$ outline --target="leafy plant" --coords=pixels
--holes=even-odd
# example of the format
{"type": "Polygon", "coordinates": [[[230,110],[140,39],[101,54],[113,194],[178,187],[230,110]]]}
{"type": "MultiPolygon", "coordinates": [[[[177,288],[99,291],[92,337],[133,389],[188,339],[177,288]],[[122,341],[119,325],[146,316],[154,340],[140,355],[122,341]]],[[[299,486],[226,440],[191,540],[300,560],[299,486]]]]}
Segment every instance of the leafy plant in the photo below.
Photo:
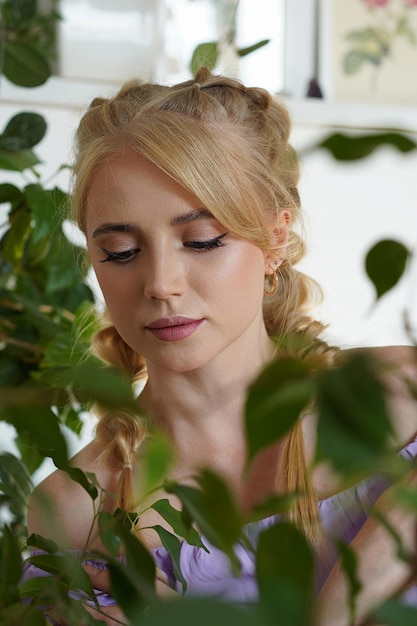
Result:
{"type": "Polygon", "coordinates": [[[237,57],[243,57],[268,44],[270,40],[262,40],[256,43],[246,47],[240,48],[236,45],[236,22],[239,5],[239,0],[212,0],[216,11],[219,16],[218,21],[222,23],[224,31],[218,41],[203,42],[195,47],[190,62],[190,71],[194,76],[200,68],[204,66],[212,70],[216,67],[221,53],[224,46],[229,46],[234,50],[237,57]]]}
{"type": "Polygon", "coordinates": [[[4,0],[0,3],[1,53],[3,74],[12,82],[23,87],[34,87],[44,84],[52,73],[52,63],[56,57],[56,23],[60,16],[57,8],[59,4],[58,0],[49,0],[47,9],[43,11],[39,9],[37,0],[4,0]]]}
{"type": "MultiPolygon", "coordinates": [[[[164,626],[168,623],[209,626],[216,622],[242,626],[272,626],[278,619],[286,626],[307,626],[314,623],[313,604],[314,555],[302,534],[288,521],[262,531],[256,548],[251,545],[245,532],[246,525],[270,515],[285,515],[299,494],[268,497],[250,512],[241,510],[224,480],[206,468],[197,475],[194,487],[164,478],[169,465],[169,448],[165,439],[155,436],[146,456],[144,474],[149,492],[161,487],[180,501],[178,510],[164,497],[151,505],[162,521],[154,527],[163,546],[171,553],[175,575],[186,591],[179,555],[182,539],[204,551],[208,544],[225,553],[236,573],[240,567],[233,547],[240,541],[253,553],[260,601],[248,607],[206,599],[161,600],[154,594],[155,562],[134,534],[148,505],[140,503],[136,512],[116,511],[113,516],[99,510],[105,494],[96,478],[68,465],[68,447],[61,428],[62,424],[79,433],[82,413],[94,402],[134,411],[138,409],[129,382],[88,355],[89,341],[97,322],[82,249],[70,243],[65,235],[67,192],[43,182],[39,171],[41,164],[35,149],[46,133],[46,122],[41,115],[24,111],[11,118],[0,134],[0,168],[21,174],[22,184],[0,184],[0,203],[7,208],[0,243],[0,420],[15,427],[19,457],[9,453],[0,454],[0,504],[2,514],[0,544],[0,624],[34,626],[45,624],[45,607],[54,607],[55,617],[71,624],[101,624],[82,604],[87,600],[98,608],[91,582],[81,566],[86,555],[67,554],[47,538],[27,534],[25,518],[28,495],[32,489],[31,475],[48,456],[89,494],[106,554],[91,555],[109,562],[111,591],[132,625],[164,626]],[[25,558],[49,574],[21,583],[25,558]],[[122,542],[127,553],[124,563],[117,556],[122,542]],[[29,557],[32,548],[43,552],[29,557]]],[[[387,472],[394,481],[409,465],[397,462],[391,452],[389,422],[382,389],[370,360],[355,356],[340,367],[319,372],[297,359],[282,360],[268,366],[249,390],[245,416],[249,465],[260,451],[286,434],[303,410],[316,398],[319,418],[318,460],[325,459],[349,481],[375,469],[387,472]]],[[[4,71],[8,79],[26,87],[47,79],[53,52],[53,30],[58,15],[53,2],[52,12],[42,15],[32,0],[7,0],[1,4],[2,26],[5,30],[4,71]]],[[[411,252],[399,242],[381,242],[368,254],[367,269],[379,299],[402,277],[411,252]]],[[[392,132],[352,138],[335,133],[320,145],[341,160],[362,158],[386,143],[403,151],[416,149],[413,138],[392,132]]],[[[415,623],[416,609],[402,606],[394,597],[375,610],[373,618],[392,624],[415,623]]],[[[342,547],[342,564],[350,582],[353,622],[358,588],[355,560],[347,548],[342,547]]],[[[402,486],[397,489],[399,502],[417,512],[416,489],[402,486]]],[[[215,61],[218,49],[210,42],[207,49],[215,61]]],[[[261,42],[240,53],[248,53],[265,43],[261,42]]],[[[408,556],[399,549],[400,559],[408,556]]]]}

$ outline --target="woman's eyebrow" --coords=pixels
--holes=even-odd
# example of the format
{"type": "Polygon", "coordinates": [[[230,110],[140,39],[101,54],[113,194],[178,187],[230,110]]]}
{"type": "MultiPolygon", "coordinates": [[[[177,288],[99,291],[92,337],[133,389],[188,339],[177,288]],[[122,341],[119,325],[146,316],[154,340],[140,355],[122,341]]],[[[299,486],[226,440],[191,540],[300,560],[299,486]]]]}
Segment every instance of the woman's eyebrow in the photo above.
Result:
{"type": "Polygon", "coordinates": [[[207,209],[194,209],[184,214],[176,216],[172,218],[170,222],[172,226],[180,225],[189,223],[197,220],[204,219],[214,219],[213,214],[207,209]]]}
{"type": "Polygon", "coordinates": [[[104,223],[94,230],[92,235],[92,239],[103,234],[114,233],[134,233],[138,231],[138,227],[133,224],[125,223],[104,223]]]}
{"type": "MultiPolygon", "coordinates": [[[[137,225],[129,223],[104,223],[95,229],[91,237],[94,238],[104,234],[115,233],[136,233],[140,231],[140,229],[137,225]]],[[[186,224],[201,219],[214,219],[214,217],[208,209],[194,209],[186,213],[176,216],[170,220],[170,224],[174,226],[186,224]]]]}

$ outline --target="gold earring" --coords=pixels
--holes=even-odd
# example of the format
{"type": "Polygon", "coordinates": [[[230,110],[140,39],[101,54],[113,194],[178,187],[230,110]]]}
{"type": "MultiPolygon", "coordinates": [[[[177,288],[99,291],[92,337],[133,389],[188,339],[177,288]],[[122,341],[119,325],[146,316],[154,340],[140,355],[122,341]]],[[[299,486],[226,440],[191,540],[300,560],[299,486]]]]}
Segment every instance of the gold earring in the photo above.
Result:
{"type": "Polygon", "coordinates": [[[278,276],[276,271],[274,271],[270,274],[268,274],[265,278],[266,281],[268,281],[269,288],[264,288],[264,296],[268,297],[272,296],[276,293],[278,286],[278,276]]]}

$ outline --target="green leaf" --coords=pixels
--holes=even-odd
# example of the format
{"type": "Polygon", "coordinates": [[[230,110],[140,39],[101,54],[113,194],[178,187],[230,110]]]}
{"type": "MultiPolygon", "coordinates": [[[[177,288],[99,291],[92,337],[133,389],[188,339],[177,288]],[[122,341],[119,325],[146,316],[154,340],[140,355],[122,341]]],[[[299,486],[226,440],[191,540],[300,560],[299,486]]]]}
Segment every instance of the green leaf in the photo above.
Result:
{"type": "Polygon", "coordinates": [[[49,539],[45,538],[38,534],[32,533],[27,540],[27,545],[33,547],[31,548],[36,548],[45,552],[54,554],[59,552],[60,548],[55,542],[49,539]]]}
{"type": "Polygon", "coordinates": [[[3,250],[4,258],[14,266],[19,266],[24,254],[26,243],[32,231],[31,218],[30,213],[25,210],[20,211],[14,216],[12,224],[6,235],[5,242],[3,250]]]}
{"type": "Polygon", "coordinates": [[[98,521],[100,536],[102,542],[105,547],[113,557],[116,557],[120,550],[121,546],[121,538],[119,534],[114,532],[114,516],[106,511],[101,511],[98,517],[98,521]]]}
{"type": "Polygon", "coordinates": [[[9,586],[13,586],[18,584],[22,576],[23,566],[20,547],[16,539],[8,526],[4,524],[3,529],[3,534],[1,544],[1,552],[2,572],[0,575],[2,580],[9,586]]]}
{"type": "Polygon", "coordinates": [[[159,513],[164,520],[167,521],[175,533],[177,535],[184,538],[190,545],[198,546],[206,551],[208,551],[204,545],[197,531],[191,526],[184,523],[184,520],[181,512],[174,508],[171,504],[168,499],[160,499],[152,504],[152,508],[159,513]]]}
{"type": "Polygon", "coordinates": [[[41,141],[45,134],[47,126],[44,117],[36,113],[22,112],[16,115],[9,121],[0,137],[0,148],[5,150],[18,151],[33,147],[41,141]]]}
{"type": "Polygon", "coordinates": [[[255,382],[250,386],[246,407],[246,427],[249,461],[251,461],[260,450],[273,443],[286,434],[295,423],[311,399],[313,388],[313,384],[309,374],[309,369],[305,361],[288,358],[282,358],[268,365],[255,382]]]}
{"type": "Polygon", "coordinates": [[[206,67],[211,70],[215,67],[217,61],[218,55],[218,46],[217,42],[207,42],[198,45],[194,50],[192,56],[190,63],[190,70],[194,76],[201,67],[206,67]]]}
{"type": "Polygon", "coordinates": [[[130,528],[126,528],[124,524],[119,521],[114,515],[114,532],[119,535],[123,543],[127,563],[138,584],[138,589],[149,597],[149,594],[153,595],[155,576],[155,563],[151,554],[137,537],[132,532],[130,528]]]}
{"type": "Polygon", "coordinates": [[[270,42],[270,39],[265,39],[246,47],[237,49],[237,53],[239,57],[243,57],[249,54],[266,45],[270,42]]]}
{"type": "Polygon", "coordinates": [[[18,500],[22,505],[26,506],[30,494],[33,489],[33,484],[31,478],[21,460],[12,454],[7,452],[0,455],[0,475],[2,482],[2,490],[9,495],[18,500]]]}
{"type": "Polygon", "coordinates": [[[346,36],[346,40],[356,43],[365,44],[372,41],[386,44],[388,40],[382,35],[382,31],[378,29],[372,28],[365,28],[360,30],[350,31],[346,36]]]}
{"type": "Polygon", "coordinates": [[[117,521],[125,531],[131,532],[135,530],[135,528],[139,520],[139,514],[135,511],[126,511],[120,508],[118,508],[114,511],[113,515],[117,521]]]}
{"type": "Polygon", "coordinates": [[[416,45],[417,41],[416,34],[411,25],[408,19],[404,16],[399,18],[397,24],[397,34],[403,37],[412,45],[416,45]]]}
{"type": "MultiPolygon", "coordinates": [[[[53,595],[53,590],[51,594],[51,588],[53,589],[53,584],[50,577],[40,576],[35,576],[23,582],[19,587],[20,594],[22,598],[35,599],[41,598],[43,600],[49,596],[53,595]]],[[[62,585],[62,591],[64,592],[66,586],[62,585]]]]}
{"type": "Polygon", "coordinates": [[[220,535],[220,528],[222,537],[221,541],[231,548],[234,546],[241,536],[242,527],[243,521],[240,510],[232,492],[229,488],[227,484],[220,476],[208,469],[202,469],[195,478],[201,489],[201,502],[206,511],[207,520],[212,522],[213,528],[217,526],[220,535]]]}
{"type": "Polygon", "coordinates": [[[148,606],[150,601],[154,601],[155,593],[154,589],[155,581],[155,563],[152,556],[137,537],[119,521],[115,515],[112,520],[106,517],[106,532],[112,532],[122,540],[126,557],[126,561],[122,564],[115,558],[106,554],[102,556],[108,561],[111,584],[111,593],[127,617],[134,621],[142,610],[148,606]]]}
{"type": "Polygon", "coordinates": [[[384,626],[415,626],[417,622],[417,607],[409,606],[401,603],[400,599],[391,599],[375,610],[372,613],[371,617],[374,622],[384,624],[384,626]]]}
{"type": "Polygon", "coordinates": [[[43,464],[44,458],[36,447],[34,447],[31,438],[20,434],[15,437],[15,443],[19,451],[22,461],[26,467],[28,471],[32,474],[43,464]]]}
{"type": "Polygon", "coordinates": [[[32,184],[25,187],[25,196],[33,218],[35,223],[31,240],[31,244],[35,245],[43,239],[53,236],[61,226],[62,222],[62,209],[67,197],[65,193],[58,189],[50,190],[46,190],[40,185],[32,184]]]}
{"type": "Polygon", "coordinates": [[[59,467],[65,471],[70,477],[75,482],[85,489],[85,490],[90,496],[94,501],[98,496],[98,490],[95,482],[90,475],[85,473],[79,468],[68,466],[66,462],[61,463],[59,467]]]}
{"type": "Polygon", "coordinates": [[[342,542],[338,542],[338,546],[340,555],[341,566],[347,578],[349,585],[349,600],[348,598],[349,605],[350,623],[354,624],[356,619],[356,602],[358,595],[362,589],[362,585],[357,575],[357,556],[354,550],[342,542]]]}
{"type": "Polygon", "coordinates": [[[235,545],[242,536],[243,519],[232,494],[224,481],[208,469],[204,469],[195,477],[200,489],[172,482],[167,482],[164,487],[168,493],[174,493],[180,500],[189,517],[195,521],[200,531],[214,546],[223,551],[229,558],[235,573],[239,573],[240,563],[236,557],[234,550],[235,545]]]}
{"type": "Polygon", "coordinates": [[[158,524],[152,527],[157,532],[164,547],[168,552],[171,557],[173,565],[173,571],[175,578],[182,584],[183,593],[185,593],[187,588],[187,583],[182,574],[180,564],[181,543],[177,537],[158,524]]]}
{"type": "Polygon", "coordinates": [[[7,183],[2,183],[0,186],[0,204],[5,203],[9,203],[13,204],[22,199],[23,195],[21,191],[15,186],[11,184],[7,183]]]}
{"type": "MultiPolygon", "coordinates": [[[[62,385],[71,384],[73,368],[81,364],[79,362],[89,363],[97,369],[103,367],[96,359],[90,356],[86,357],[89,347],[89,339],[91,335],[91,331],[97,328],[97,319],[94,314],[89,316],[91,326],[87,331],[79,326],[82,322],[77,308],[72,323],[68,327],[64,321],[60,324],[60,329],[47,342],[44,348],[44,354],[42,360],[41,367],[46,369],[47,382],[52,386],[56,384],[51,376],[48,380],[48,376],[53,373],[51,368],[56,368],[57,378],[57,382],[62,377],[62,385]]],[[[84,303],[90,307],[91,303],[84,303]]],[[[81,306],[81,310],[87,308],[81,306]]]]}
{"type": "Polygon", "coordinates": [[[134,396],[130,382],[118,371],[105,367],[98,363],[89,361],[81,364],[72,371],[70,380],[75,395],[85,403],[98,402],[108,408],[114,408],[138,413],[138,403],[134,396]]]}
{"type": "Polygon", "coordinates": [[[365,62],[371,63],[374,66],[379,67],[389,52],[389,48],[377,42],[373,41],[365,45],[354,49],[347,53],[343,61],[343,67],[346,74],[351,75],[357,72],[365,62]]]}
{"type": "Polygon", "coordinates": [[[62,554],[48,554],[34,555],[28,558],[28,561],[35,566],[55,576],[58,576],[68,587],[68,589],[82,591],[89,597],[94,598],[94,590],[90,578],[82,566],[79,560],[68,553],[62,554]]]}
{"type": "Polygon", "coordinates": [[[390,52],[390,35],[382,29],[376,28],[366,28],[361,30],[348,33],[346,39],[354,44],[354,50],[359,52],[363,55],[365,59],[375,65],[380,65],[384,57],[386,57],[390,52]]]}
{"type": "Polygon", "coordinates": [[[396,497],[402,506],[406,507],[410,510],[414,510],[417,515],[417,492],[415,487],[403,486],[396,486],[395,493],[396,497]]]}
{"type": "Polygon", "coordinates": [[[343,60],[343,69],[345,74],[349,75],[349,76],[358,72],[362,66],[366,59],[366,57],[363,53],[358,50],[350,50],[345,56],[343,60]]]}
{"type": "MultiPolygon", "coordinates": [[[[3,420],[13,425],[18,433],[31,438],[34,446],[45,456],[51,457],[57,466],[62,468],[67,466],[68,454],[66,441],[60,429],[57,417],[50,408],[51,402],[46,406],[32,404],[31,400],[26,407],[24,403],[30,398],[44,399],[29,392],[37,388],[22,386],[12,390],[11,395],[6,399],[3,389],[0,400],[0,409],[7,407],[7,411],[1,410],[0,416],[3,420]]],[[[41,395],[42,390],[38,390],[41,395]]]]}
{"type": "Polygon", "coordinates": [[[384,396],[384,388],[377,374],[376,364],[368,353],[354,353],[341,366],[321,372],[318,379],[317,401],[319,421],[318,426],[318,459],[325,459],[331,462],[337,471],[345,475],[352,472],[368,470],[375,472],[379,461],[391,452],[390,445],[392,430],[389,415],[384,396]]]}
{"type": "Polygon", "coordinates": [[[18,86],[27,87],[36,87],[45,83],[51,75],[49,64],[45,57],[39,53],[35,47],[28,43],[6,41],[4,49],[4,59],[3,72],[7,79],[18,86]]]}
{"type": "Polygon", "coordinates": [[[406,153],[416,149],[417,144],[414,140],[400,132],[389,132],[374,133],[366,135],[353,136],[340,133],[334,133],[318,144],[319,149],[321,147],[329,151],[335,159],[342,161],[358,160],[367,157],[377,149],[384,146],[390,146],[396,149],[402,153],[406,153]]]}
{"type": "Polygon", "coordinates": [[[0,169],[22,172],[20,171],[33,167],[41,162],[35,154],[30,150],[24,150],[16,152],[12,152],[0,149],[0,169]]]}
{"type": "Polygon", "coordinates": [[[45,626],[46,624],[45,618],[41,611],[36,607],[29,607],[21,602],[18,603],[8,604],[6,609],[1,609],[0,616],[2,619],[2,626],[17,625],[25,624],[23,626],[45,626]]]}
{"type": "Polygon", "coordinates": [[[73,287],[77,286],[80,282],[80,276],[81,274],[79,265],[80,253],[80,249],[70,243],[59,229],[50,240],[50,251],[48,257],[48,272],[46,288],[46,292],[49,294],[73,287]]]}
{"type": "MultiPolygon", "coordinates": [[[[185,597],[180,602],[176,599],[170,600],[165,599],[153,604],[144,616],[134,621],[134,626],[182,626],[267,626],[271,626],[271,622],[267,621],[262,613],[255,608],[247,606],[243,607],[215,599],[189,598],[185,597]]],[[[272,623],[280,626],[285,623],[276,617],[272,623]]]]}
{"type": "Polygon", "coordinates": [[[28,473],[24,465],[19,458],[17,458],[13,453],[5,452],[0,455],[0,474],[5,473],[12,479],[15,486],[20,492],[28,497],[33,489],[33,485],[31,477],[28,473]]]}
{"type": "Polygon", "coordinates": [[[378,299],[396,285],[404,273],[408,259],[411,255],[410,251],[400,242],[393,240],[383,240],[374,245],[369,251],[366,257],[365,264],[367,275],[373,283],[376,289],[378,299]]]}
{"type": "Polygon", "coordinates": [[[81,419],[80,412],[71,406],[67,406],[64,411],[64,423],[71,431],[77,435],[81,435],[83,428],[83,420],[81,419]]]}
{"type": "Polygon", "coordinates": [[[128,619],[130,624],[142,623],[138,621],[149,604],[148,596],[143,590],[136,577],[132,573],[130,569],[116,561],[109,560],[109,572],[111,584],[110,593],[122,610],[128,619]]]}
{"type": "Polygon", "coordinates": [[[14,18],[16,21],[16,25],[21,25],[27,23],[35,18],[37,11],[37,4],[36,0],[11,0],[10,5],[14,18]]]}
{"type": "Polygon", "coordinates": [[[314,575],[314,559],[311,551],[305,539],[293,524],[281,522],[272,526],[260,534],[256,557],[256,570],[260,596],[260,604],[274,620],[279,614],[279,622],[288,626],[305,626],[309,621],[308,616],[313,597],[314,575]]]}
{"type": "Polygon", "coordinates": [[[141,484],[145,493],[153,489],[165,479],[173,460],[173,454],[172,443],[168,438],[166,434],[161,431],[156,431],[142,443],[143,449],[143,453],[140,470],[141,478],[141,484]]]}

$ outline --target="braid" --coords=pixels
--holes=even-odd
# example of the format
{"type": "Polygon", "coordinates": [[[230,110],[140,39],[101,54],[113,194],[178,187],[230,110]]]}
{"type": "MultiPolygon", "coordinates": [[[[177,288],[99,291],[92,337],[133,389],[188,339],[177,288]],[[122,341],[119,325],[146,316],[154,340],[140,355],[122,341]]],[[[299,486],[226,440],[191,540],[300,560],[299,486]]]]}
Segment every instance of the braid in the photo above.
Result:
{"type": "MultiPolygon", "coordinates": [[[[134,464],[136,451],[143,440],[148,435],[149,425],[145,416],[131,414],[119,410],[115,413],[96,405],[95,412],[99,420],[96,429],[96,438],[102,445],[103,451],[99,460],[116,471],[121,471],[115,499],[115,508],[119,507],[128,511],[132,510],[134,503],[133,479],[131,470],[134,464]]],[[[142,379],[146,376],[146,368],[144,359],[130,348],[119,335],[113,325],[108,325],[95,333],[92,339],[92,350],[101,360],[127,374],[133,383],[142,379]]]]}

